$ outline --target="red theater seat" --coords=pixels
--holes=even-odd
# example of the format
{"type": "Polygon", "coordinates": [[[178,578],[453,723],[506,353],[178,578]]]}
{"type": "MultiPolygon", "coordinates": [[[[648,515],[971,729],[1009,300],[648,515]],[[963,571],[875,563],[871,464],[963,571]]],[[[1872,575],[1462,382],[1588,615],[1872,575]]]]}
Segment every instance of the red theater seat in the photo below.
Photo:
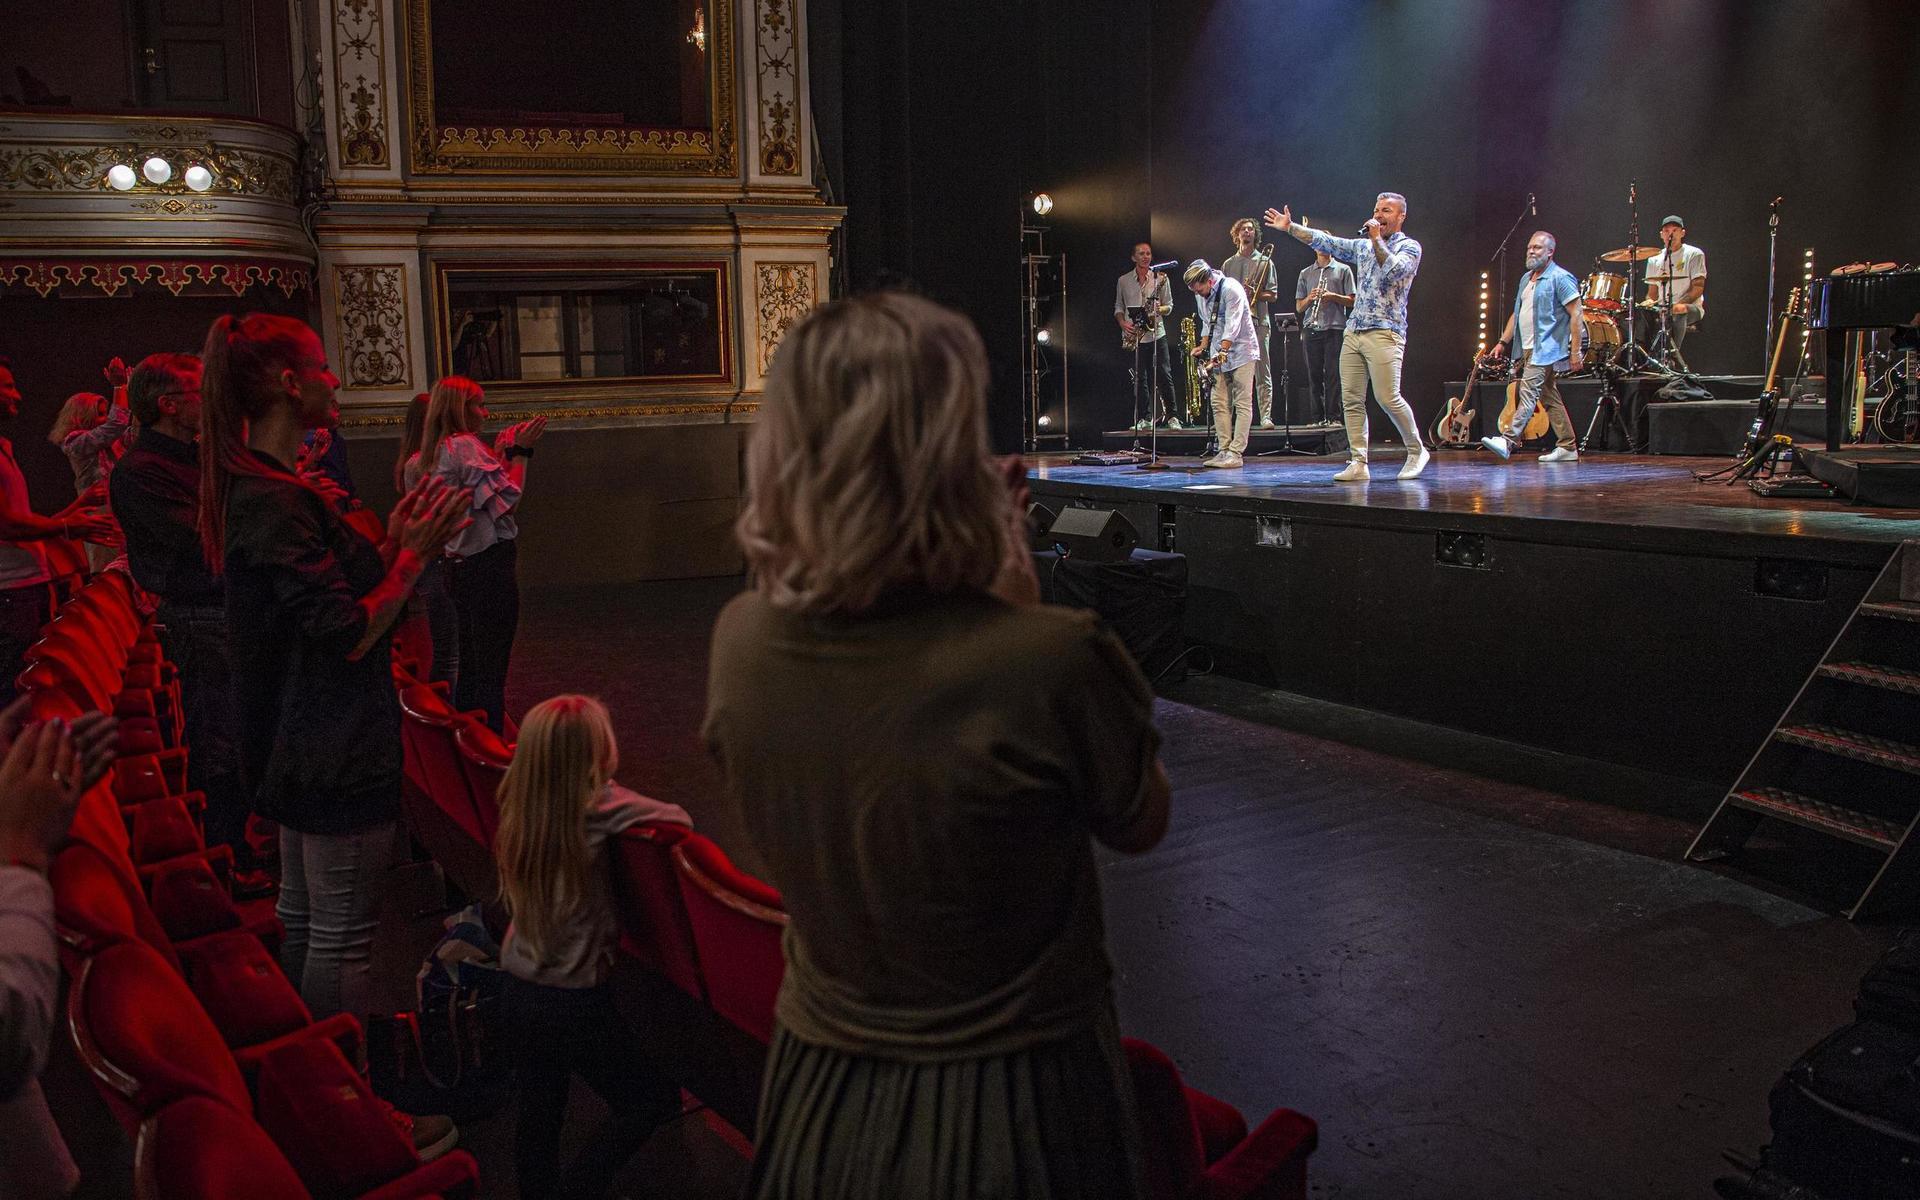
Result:
{"type": "Polygon", "coordinates": [[[1277,1109],[1249,1135],[1243,1117],[1230,1105],[1184,1085],[1173,1062],[1157,1048],[1136,1039],[1122,1039],[1136,1094],[1150,1200],[1307,1200],[1306,1165],[1317,1143],[1317,1125],[1308,1117],[1289,1109],[1277,1109]]]}
{"type": "Polygon", "coordinates": [[[690,832],[685,826],[664,822],[646,822],[624,831],[613,845],[614,897],[619,916],[623,951],[703,1003],[707,998],[687,911],[672,856],[672,848],[686,839],[690,832]]]}
{"type": "Polygon", "coordinates": [[[499,821],[497,793],[513,758],[513,747],[483,723],[471,716],[463,716],[455,727],[455,743],[486,843],[490,846],[497,833],[499,821]]]}
{"type": "Polygon", "coordinates": [[[699,833],[690,833],[672,851],[710,1004],[720,1015],[761,1042],[770,1042],[774,1019],[774,1004],[785,969],[780,939],[788,921],[778,890],[736,868],[716,844],[699,833]]]}

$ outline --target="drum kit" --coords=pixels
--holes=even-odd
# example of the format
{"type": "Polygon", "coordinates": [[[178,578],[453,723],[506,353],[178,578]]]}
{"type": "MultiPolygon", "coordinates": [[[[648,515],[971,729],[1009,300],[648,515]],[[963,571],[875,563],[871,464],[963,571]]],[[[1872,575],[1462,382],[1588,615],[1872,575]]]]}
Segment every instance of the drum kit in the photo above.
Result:
{"type": "Polygon", "coordinates": [[[1627,346],[1623,324],[1627,323],[1630,308],[1638,309],[1645,321],[1658,322],[1661,316],[1660,305],[1633,299],[1633,265],[1660,255],[1661,249],[1656,246],[1629,246],[1607,251],[1597,256],[1596,262],[1604,264],[1628,264],[1628,274],[1624,275],[1601,268],[1590,274],[1582,282],[1580,291],[1583,318],[1582,347],[1590,371],[1616,367],[1625,370],[1635,367],[1627,359],[1631,353],[1641,353],[1645,361],[1643,365],[1664,371],[1659,359],[1627,346]]]}

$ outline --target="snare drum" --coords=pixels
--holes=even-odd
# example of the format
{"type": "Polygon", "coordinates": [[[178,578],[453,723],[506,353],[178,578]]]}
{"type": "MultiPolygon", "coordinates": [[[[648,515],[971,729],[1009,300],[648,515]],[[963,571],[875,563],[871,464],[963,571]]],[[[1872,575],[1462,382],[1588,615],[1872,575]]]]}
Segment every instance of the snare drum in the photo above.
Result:
{"type": "Polygon", "coordinates": [[[1581,298],[1586,309],[1604,313],[1623,311],[1629,300],[1630,283],[1626,277],[1608,272],[1597,272],[1586,277],[1581,288],[1581,298]]]}

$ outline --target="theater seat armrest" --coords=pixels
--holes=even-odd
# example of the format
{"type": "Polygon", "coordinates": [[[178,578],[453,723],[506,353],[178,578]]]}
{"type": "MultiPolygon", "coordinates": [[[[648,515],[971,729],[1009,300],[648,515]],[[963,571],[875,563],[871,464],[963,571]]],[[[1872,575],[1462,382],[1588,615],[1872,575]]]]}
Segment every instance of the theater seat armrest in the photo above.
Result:
{"type": "Polygon", "coordinates": [[[1288,1108],[1276,1110],[1241,1143],[1205,1172],[1205,1196],[1210,1200],[1306,1200],[1306,1161],[1317,1145],[1317,1124],[1310,1118],[1288,1108]]]}
{"type": "Polygon", "coordinates": [[[255,1078],[263,1061],[280,1048],[311,1038],[320,1038],[335,1042],[349,1063],[357,1062],[361,1053],[362,1031],[358,1021],[348,1014],[335,1014],[303,1028],[255,1045],[233,1050],[233,1055],[244,1076],[250,1081],[255,1078]]]}
{"type": "Polygon", "coordinates": [[[358,1200],[411,1200],[433,1196],[443,1196],[451,1200],[466,1200],[477,1193],[478,1169],[475,1161],[467,1152],[456,1150],[420,1167],[400,1178],[362,1194],[358,1200]]]}

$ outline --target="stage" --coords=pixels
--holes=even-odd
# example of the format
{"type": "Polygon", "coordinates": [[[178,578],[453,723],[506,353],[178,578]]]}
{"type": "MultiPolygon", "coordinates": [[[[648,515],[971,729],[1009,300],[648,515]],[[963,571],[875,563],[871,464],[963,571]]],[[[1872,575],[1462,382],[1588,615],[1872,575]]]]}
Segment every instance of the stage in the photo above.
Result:
{"type": "Polygon", "coordinates": [[[1178,551],[1190,559],[1185,634],[1227,675],[1301,694],[1723,786],[1732,783],[1900,539],[1920,536],[1914,511],[1759,498],[1743,486],[1693,482],[1693,472],[1720,469],[1727,460],[1605,455],[1567,464],[1539,464],[1529,454],[1504,464],[1485,451],[1439,451],[1421,479],[1400,482],[1398,449],[1375,452],[1370,485],[1335,484],[1338,459],[1252,459],[1241,469],[1211,472],[1190,459],[1170,459],[1171,470],[1071,466],[1060,455],[1033,458],[1030,479],[1036,501],[1118,510],[1139,531],[1143,548],[1178,551]]]}

